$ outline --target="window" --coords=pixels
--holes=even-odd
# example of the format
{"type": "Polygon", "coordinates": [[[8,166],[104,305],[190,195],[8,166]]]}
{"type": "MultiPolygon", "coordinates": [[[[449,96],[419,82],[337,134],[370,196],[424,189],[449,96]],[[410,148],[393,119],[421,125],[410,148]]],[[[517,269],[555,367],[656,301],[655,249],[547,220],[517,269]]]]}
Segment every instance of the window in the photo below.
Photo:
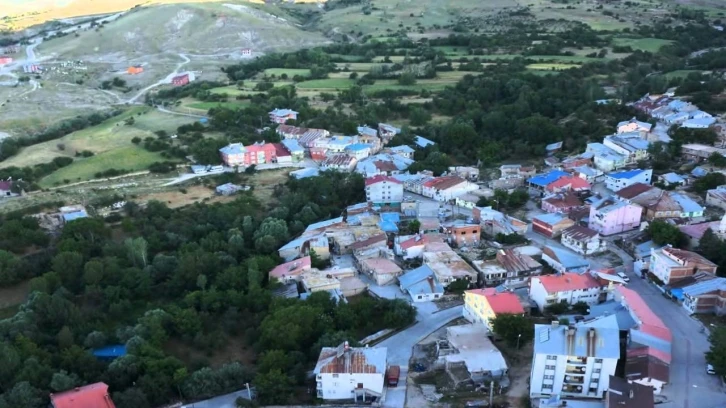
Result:
{"type": "Polygon", "coordinates": [[[545,358],[548,360],[557,360],[557,356],[553,355],[549,355],[545,358]]]}
{"type": "Polygon", "coordinates": [[[554,375],[546,375],[545,374],[544,379],[549,380],[554,380],[554,375]]]}
{"type": "Polygon", "coordinates": [[[339,376],[339,374],[333,374],[333,378],[338,378],[339,376]]]}
{"type": "Polygon", "coordinates": [[[600,373],[601,371],[601,369],[597,368],[598,369],[594,369],[593,372],[596,373],[600,373]]]}
{"type": "Polygon", "coordinates": [[[417,298],[418,299],[420,299],[418,300],[422,299],[422,295],[418,295],[417,298]]]}
{"type": "Polygon", "coordinates": [[[545,370],[555,370],[556,366],[552,365],[546,365],[545,368],[545,370]]]}
{"type": "Polygon", "coordinates": [[[549,389],[551,391],[553,389],[553,385],[551,384],[544,384],[543,386],[542,384],[542,388],[543,392],[544,390],[549,389]]]}
{"type": "Polygon", "coordinates": [[[595,359],[595,363],[602,363],[603,361],[603,359],[601,359],[597,358],[599,359],[595,359]]]}

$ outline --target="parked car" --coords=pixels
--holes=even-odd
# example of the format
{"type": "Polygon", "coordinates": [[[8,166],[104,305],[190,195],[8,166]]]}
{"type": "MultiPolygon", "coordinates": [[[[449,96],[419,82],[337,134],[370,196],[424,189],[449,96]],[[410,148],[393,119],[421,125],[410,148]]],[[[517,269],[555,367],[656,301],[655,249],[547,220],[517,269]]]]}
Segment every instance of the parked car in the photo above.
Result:
{"type": "Polygon", "coordinates": [[[393,365],[388,368],[386,376],[387,378],[387,383],[389,387],[396,387],[398,383],[400,374],[400,366],[396,365],[393,365]]]}
{"type": "Polygon", "coordinates": [[[707,364],[706,370],[707,374],[714,375],[716,374],[714,367],[710,364],[707,364]]]}
{"type": "Polygon", "coordinates": [[[617,275],[619,277],[625,281],[627,283],[631,282],[630,281],[630,278],[623,272],[618,272],[617,275]]]}

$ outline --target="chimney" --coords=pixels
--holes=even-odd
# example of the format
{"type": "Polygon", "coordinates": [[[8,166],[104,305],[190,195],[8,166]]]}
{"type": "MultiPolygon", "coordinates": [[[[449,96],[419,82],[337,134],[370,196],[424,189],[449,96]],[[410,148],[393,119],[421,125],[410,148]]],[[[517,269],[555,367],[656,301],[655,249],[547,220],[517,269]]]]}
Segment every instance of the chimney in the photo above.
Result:
{"type": "Polygon", "coordinates": [[[346,341],[344,343],[344,351],[349,351],[350,347],[349,348],[349,343],[350,342],[346,341]]]}
{"type": "Polygon", "coordinates": [[[595,328],[590,328],[588,331],[587,346],[589,347],[587,348],[588,352],[587,356],[589,357],[595,355],[596,343],[596,332],[595,328]]]}
{"type": "Polygon", "coordinates": [[[434,284],[434,280],[432,276],[428,276],[427,279],[428,282],[432,291],[432,293],[435,289],[434,284]]]}
{"type": "Polygon", "coordinates": [[[559,327],[559,321],[557,320],[552,320],[551,323],[551,328],[553,328],[554,329],[559,327]]]}

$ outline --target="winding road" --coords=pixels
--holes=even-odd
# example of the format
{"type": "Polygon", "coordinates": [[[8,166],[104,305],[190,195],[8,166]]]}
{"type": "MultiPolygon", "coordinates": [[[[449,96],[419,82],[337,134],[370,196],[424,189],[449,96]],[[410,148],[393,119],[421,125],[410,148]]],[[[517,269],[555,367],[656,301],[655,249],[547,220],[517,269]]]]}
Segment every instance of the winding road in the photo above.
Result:
{"type": "Polygon", "coordinates": [[[136,103],[138,99],[150,90],[161,85],[171,83],[172,78],[178,75],[181,68],[185,65],[191,61],[186,55],[182,54],[178,54],[184,61],[178,64],[174,71],[172,72],[163,79],[153,84],[146,87],[141,90],[133,97],[126,102],[127,103],[132,104],[136,103]]]}

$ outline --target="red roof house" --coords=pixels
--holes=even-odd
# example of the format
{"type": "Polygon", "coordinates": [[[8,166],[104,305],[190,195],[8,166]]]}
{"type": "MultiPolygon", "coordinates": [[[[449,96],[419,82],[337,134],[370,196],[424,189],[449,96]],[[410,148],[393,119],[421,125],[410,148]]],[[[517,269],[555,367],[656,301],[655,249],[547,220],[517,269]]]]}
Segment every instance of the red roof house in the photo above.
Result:
{"type": "Polygon", "coordinates": [[[467,290],[466,293],[485,297],[491,309],[496,315],[503,314],[524,314],[525,312],[517,295],[511,292],[499,292],[494,288],[488,288],[484,289],[467,290]]]}
{"type": "Polygon", "coordinates": [[[71,390],[55,394],[50,394],[52,408],[116,408],[108,392],[108,385],[102,382],[97,383],[75,388],[71,390]]]}
{"type": "Polygon", "coordinates": [[[176,76],[172,78],[172,84],[176,86],[180,86],[188,84],[190,81],[189,75],[188,74],[184,74],[182,75],[176,76]]]}
{"type": "Polygon", "coordinates": [[[5,55],[0,55],[0,65],[3,65],[8,64],[13,62],[13,58],[9,56],[5,55]]]}
{"type": "Polygon", "coordinates": [[[269,278],[275,278],[282,282],[287,282],[298,279],[296,278],[305,271],[311,269],[311,259],[310,255],[305,257],[301,258],[279,265],[269,272],[269,278]]]}
{"type": "Polygon", "coordinates": [[[398,184],[402,184],[402,182],[392,177],[384,175],[377,175],[372,177],[366,178],[365,183],[366,186],[372,185],[377,183],[386,181],[392,183],[398,184]]]}
{"type": "Polygon", "coordinates": [[[574,176],[565,176],[557,179],[546,186],[546,191],[554,193],[566,191],[583,191],[590,190],[591,186],[589,182],[582,178],[574,176]]]}

